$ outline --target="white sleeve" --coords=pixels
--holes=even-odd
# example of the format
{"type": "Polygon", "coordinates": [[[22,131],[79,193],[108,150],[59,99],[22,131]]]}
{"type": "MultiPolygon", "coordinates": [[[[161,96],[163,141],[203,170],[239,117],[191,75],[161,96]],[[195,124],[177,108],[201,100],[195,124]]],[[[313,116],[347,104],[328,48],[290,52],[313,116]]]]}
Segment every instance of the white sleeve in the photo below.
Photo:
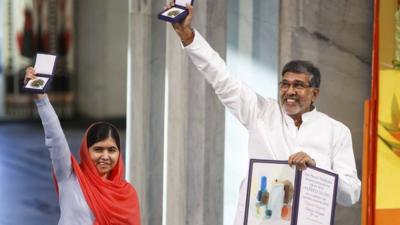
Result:
{"type": "Polygon", "coordinates": [[[35,100],[36,105],[38,109],[38,112],[42,122],[45,134],[45,143],[49,151],[54,171],[58,181],[60,181],[71,175],[72,171],[71,162],[71,155],[69,147],[58,118],[47,96],[44,98],[39,100],[35,100]]]}
{"type": "Polygon", "coordinates": [[[223,59],[219,55],[218,53],[213,50],[203,37],[196,31],[195,32],[194,39],[192,43],[184,48],[192,62],[200,72],[212,86],[220,100],[238,119],[244,126],[248,128],[252,126],[252,122],[256,121],[259,112],[259,108],[263,107],[267,104],[272,104],[272,101],[270,102],[258,95],[236,77],[232,75],[223,59]]]}
{"type": "Polygon", "coordinates": [[[357,172],[353,150],[350,130],[344,126],[340,133],[339,138],[334,148],[333,156],[332,169],[339,175],[338,184],[337,203],[345,206],[349,206],[355,204],[359,200],[361,189],[361,183],[357,176],[357,172]]]}

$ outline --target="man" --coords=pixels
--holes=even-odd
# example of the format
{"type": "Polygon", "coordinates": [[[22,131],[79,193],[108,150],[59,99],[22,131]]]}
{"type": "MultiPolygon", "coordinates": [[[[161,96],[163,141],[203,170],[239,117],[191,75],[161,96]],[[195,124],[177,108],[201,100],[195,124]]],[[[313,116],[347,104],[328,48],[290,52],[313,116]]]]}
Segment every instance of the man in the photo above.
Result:
{"type": "MultiPolygon", "coordinates": [[[[338,185],[337,202],[342,205],[349,206],[358,201],[360,193],[360,181],[357,176],[350,131],[345,125],[316,110],[314,103],[319,94],[320,76],[319,70],[311,62],[297,60],[287,63],[282,70],[282,78],[279,84],[280,92],[279,102],[260,96],[232,75],[224,62],[219,56],[208,44],[198,32],[192,29],[191,25],[193,10],[191,5],[187,5],[189,13],[185,20],[180,23],[173,24],[174,29],[180,38],[186,52],[193,63],[211,84],[222,103],[228,108],[249,131],[249,157],[261,159],[288,160],[289,164],[303,171],[308,166],[316,166],[333,171],[339,175],[338,185]]],[[[242,186],[234,225],[243,225],[247,181],[242,186]]]]}

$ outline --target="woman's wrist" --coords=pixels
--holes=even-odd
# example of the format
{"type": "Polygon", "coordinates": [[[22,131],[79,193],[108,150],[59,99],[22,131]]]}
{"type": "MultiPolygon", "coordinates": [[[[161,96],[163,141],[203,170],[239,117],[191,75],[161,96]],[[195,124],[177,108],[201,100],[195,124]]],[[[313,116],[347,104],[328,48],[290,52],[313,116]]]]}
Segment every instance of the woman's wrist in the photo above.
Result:
{"type": "Polygon", "coordinates": [[[34,99],[39,100],[40,100],[46,97],[46,94],[34,94],[33,97],[34,95],[34,99]]]}

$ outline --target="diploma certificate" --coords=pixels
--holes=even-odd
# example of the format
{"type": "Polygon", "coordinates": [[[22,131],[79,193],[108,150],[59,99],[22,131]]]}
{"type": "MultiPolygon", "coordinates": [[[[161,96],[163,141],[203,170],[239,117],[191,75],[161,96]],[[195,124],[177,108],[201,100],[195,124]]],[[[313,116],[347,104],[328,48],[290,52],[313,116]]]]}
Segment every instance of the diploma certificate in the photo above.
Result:
{"type": "Polygon", "coordinates": [[[275,225],[333,225],[335,212],[336,198],[338,175],[329,171],[314,167],[308,167],[306,170],[300,171],[295,168],[290,167],[286,161],[267,160],[251,159],[250,162],[246,200],[245,216],[244,225],[262,224],[275,225]]]}

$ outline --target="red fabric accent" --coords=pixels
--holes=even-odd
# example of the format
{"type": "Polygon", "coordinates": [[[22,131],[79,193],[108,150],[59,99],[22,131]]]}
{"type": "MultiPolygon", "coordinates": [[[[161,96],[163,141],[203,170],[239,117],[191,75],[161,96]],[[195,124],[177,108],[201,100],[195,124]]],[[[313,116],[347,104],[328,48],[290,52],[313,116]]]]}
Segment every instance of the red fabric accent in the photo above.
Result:
{"type": "Polygon", "coordinates": [[[74,156],[71,155],[72,167],[77,177],[85,198],[95,217],[94,225],[140,225],[140,209],[137,194],[133,186],[124,179],[124,167],[121,154],[116,165],[113,169],[108,180],[103,179],[99,174],[89,155],[86,139],[86,132],[80,148],[80,155],[81,163],[78,163],[74,156]]]}
{"type": "Polygon", "coordinates": [[[372,77],[371,86],[371,90],[370,121],[370,125],[369,134],[370,142],[368,146],[368,164],[367,177],[368,175],[367,186],[367,225],[376,225],[375,221],[376,217],[375,213],[376,205],[376,185],[377,163],[377,138],[378,122],[379,88],[379,22],[379,8],[380,0],[374,0],[374,11],[373,34],[372,66],[371,73],[372,77]]]}

